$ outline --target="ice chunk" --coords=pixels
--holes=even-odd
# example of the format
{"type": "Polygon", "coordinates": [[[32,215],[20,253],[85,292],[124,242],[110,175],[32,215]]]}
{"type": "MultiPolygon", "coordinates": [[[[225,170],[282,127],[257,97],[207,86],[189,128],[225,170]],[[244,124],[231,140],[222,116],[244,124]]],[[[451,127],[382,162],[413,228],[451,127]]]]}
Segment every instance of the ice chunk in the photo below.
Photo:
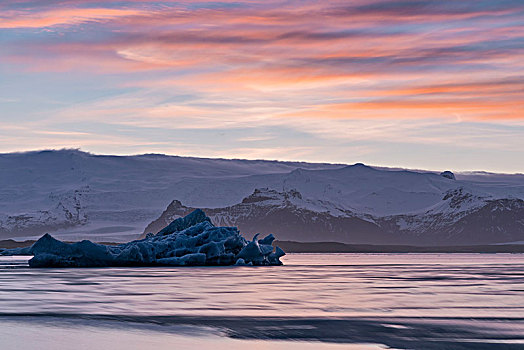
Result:
{"type": "Polygon", "coordinates": [[[238,254],[238,257],[244,259],[244,261],[253,261],[258,263],[256,264],[261,264],[263,260],[264,257],[260,248],[260,246],[256,239],[252,239],[254,240],[250,242],[245,246],[242,249],[238,254]]]}
{"type": "Polygon", "coordinates": [[[246,264],[251,263],[255,265],[281,265],[279,258],[285,254],[281,248],[277,247],[275,253],[273,253],[273,249],[272,243],[275,239],[273,235],[271,234],[262,239],[258,240],[259,234],[256,234],[253,238],[251,242],[244,246],[237,256],[239,259],[236,264],[242,264],[242,260],[246,264]]]}
{"type": "Polygon", "coordinates": [[[276,246],[275,251],[275,252],[270,253],[268,257],[269,263],[272,265],[277,265],[281,264],[279,258],[285,255],[285,253],[280,247],[276,246]]]}
{"type": "Polygon", "coordinates": [[[275,237],[271,234],[270,234],[264,238],[259,240],[259,244],[264,245],[271,245],[275,239],[275,237]]]}
{"type": "Polygon", "coordinates": [[[167,235],[176,232],[178,232],[193,226],[199,223],[206,222],[206,221],[211,223],[211,221],[205,214],[201,209],[197,209],[191,213],[183,218],[179,218],[170,223],[170,224],[159,232],[158,231],[158,235],[167,235]]]}
{"type": "Polygon", "coordinates": [[[241,258],[240,258],[236,261],[235,265],[240,266],[245,266],[246,264],[245,260],[241,258]]]}
{"type": "Polygon", "coordinates": [[[196,210],[183,218],[176,219],[156,235],[149,235],[143,239],[115,246],[97,244],[87,240],[71,244],[60,241],[47,234],[43,236],[29,248],[25,248],[24,252],[35,256],[28,262],[31,267],[92,267],[115,266],[152,266],[161,265],[184,266],[217,265],[281,265],[279,258],[285,254],[280,248],[273,249],[272,243],[274,239],[272,234],[258,241],[258,233],[250,243],[242,237],[236,227],[215,227],[202,210],[196,210]]]}

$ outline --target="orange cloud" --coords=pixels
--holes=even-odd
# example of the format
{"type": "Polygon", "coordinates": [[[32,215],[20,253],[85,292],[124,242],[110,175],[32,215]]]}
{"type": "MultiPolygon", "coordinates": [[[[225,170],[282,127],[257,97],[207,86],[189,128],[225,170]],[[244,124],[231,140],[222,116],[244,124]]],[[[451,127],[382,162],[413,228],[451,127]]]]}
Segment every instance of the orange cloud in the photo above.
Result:
{"type": "Polygon", "coordinates": [[[496,102],[480,101],[456,101],[438,100],[434,101],[424,100],[389,100],[381,101],[376,101],[341,103],[311,106],[307,109],[294,113],[286,113],[280,116],[285,117],[331,118],[340,119],[404,119],[439,119],[444,118],[466,120],[524,120],[524,102],[518,101],[496,102]]]}
{"type": "Polygon", "coordinates": [[[25,28],[42,28],[60,25],[69,25],[92,21],[110,20],[119,17],[132,16],[137,15],[142,13],[142,11],[131,9],[90,8],[68,8],[64,9],[49,10],[41,12],[34,12],[12,11],[4,12],[0,17],[0,28],[6,29],[25,28]]]}

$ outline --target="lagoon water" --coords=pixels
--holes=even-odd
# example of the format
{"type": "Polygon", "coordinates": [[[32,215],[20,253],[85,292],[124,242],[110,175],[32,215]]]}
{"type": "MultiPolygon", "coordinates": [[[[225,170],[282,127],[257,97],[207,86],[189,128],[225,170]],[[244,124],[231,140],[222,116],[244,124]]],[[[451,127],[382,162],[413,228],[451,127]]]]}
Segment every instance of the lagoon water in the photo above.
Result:
{"type": "Polygon", "coordinates": [[[29,269],[25,257],[0,257],[0,343],[7,348],[26,349],[86,349],[90,348],[135,349],[188,349],[192,348],[241,349],[248,347],[256,349],[376,349],[380,348],[415,349],[524,349],[524,254],[289,254],[282,259],[285,265],[277,267],[187,267],[55,269],[29,269]]]}

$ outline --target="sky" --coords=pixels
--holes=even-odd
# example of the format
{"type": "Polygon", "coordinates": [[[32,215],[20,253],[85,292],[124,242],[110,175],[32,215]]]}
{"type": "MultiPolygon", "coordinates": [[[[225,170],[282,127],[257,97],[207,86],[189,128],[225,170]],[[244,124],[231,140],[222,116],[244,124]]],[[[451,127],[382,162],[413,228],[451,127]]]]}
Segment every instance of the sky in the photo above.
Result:
{"type": "Polygon", "coordinates": [[[256,1],[181,1],[11,0],[0,2],[0,152],[70,148],[105,154],[161,153],[205,157],[294,160],[345,163],[361,162],[373,165],[452,171],[477,170],[512,173],[524,171],[524,1],[520,0],[436,0],[256,1]]]}

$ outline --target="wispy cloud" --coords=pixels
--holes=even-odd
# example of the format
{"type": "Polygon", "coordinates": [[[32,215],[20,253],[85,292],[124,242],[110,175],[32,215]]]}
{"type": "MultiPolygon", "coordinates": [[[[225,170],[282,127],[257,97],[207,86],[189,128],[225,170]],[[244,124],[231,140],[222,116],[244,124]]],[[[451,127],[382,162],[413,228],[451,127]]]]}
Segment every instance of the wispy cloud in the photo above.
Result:
{"type": "MultiPolygon", "coordinates": [[[[32,92],[32,79],[48,79],[57,106],[33,113],[32,117],[43,121],[44,133],[62,121],[74,123],[100,123],[111,129],[117,126],[136,128],[136,132],[159,128],[170,130],[198,130],[202,133],[218,130],[284,128],[295,135],[297,143],[303,142],[302,133],[320,140],[335,140],[342,146],[342,136],[362,141],[361,147],[370,150],[366,142],[379,141],[448,144],[447,133],[459,123],[478,123],[493,129],[524,125],[524,3],[512,0],[488,1],[385,0],[317,1],[122,1],[117,3],[94,0],[14,0],[0,4],[0,72],[17,84],[27,80],[27,89],[32,92]],[[427,129],[439,124],[448,125],[442,135],[429,135],[427,129]],[[97,98],[70,96],[73,84],[77,95],[82,91],[97,98]],[[389,135],[397,128],[396,136],[389,135]]],[[[253,153],[264,155],[277,149],[264,143],[270,139],[276,145],[285,143],[282,135],[268,134],[261,137],[255,133],[241,136],[232,148],[248,150],[246,141],[264,149],[253,153]]],[[[5,106],[2,119],[14,121],[21,112],[11,105],[27,103],[28,96],[6,89],[0,101],[5,106]]],[[[500,135],[494,131],[483,138],[454,137],[455,142],[465,147],[497,144],[500,135]]],[[[75,137],[81,144],[97,134],[60,134],[79,130],[57,130],[54,136],[70,141],[75,137]]],[[[300,148],[310,155],[321,149],[317,146],[300,148]]],[[[502,140],[497,147],[504,147],[510,141],[502,140]]],[[[149,144],[145,136],[138,143],[149,144]]],[[[182,148],[187,140],[177,145],[182,148]]]]}

